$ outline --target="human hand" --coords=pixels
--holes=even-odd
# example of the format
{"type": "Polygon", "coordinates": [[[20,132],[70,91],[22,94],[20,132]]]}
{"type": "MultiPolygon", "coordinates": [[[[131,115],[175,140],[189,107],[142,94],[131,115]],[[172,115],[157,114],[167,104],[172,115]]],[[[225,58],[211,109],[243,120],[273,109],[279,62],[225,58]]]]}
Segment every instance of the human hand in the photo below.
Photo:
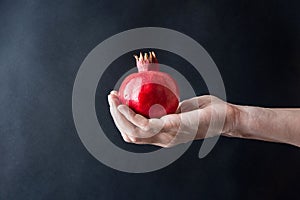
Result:
{"type": "Polygon", "coordinates": [[[110,106],[110,111],[114,121],[124,140],[127,142],[138,144],[150,144],[163,147],[170,147],[181,143],[185,143],[197,139],[202,139],[205,137],[211,137],[223,133],[230,134],[234,130],[235,122],[235,111],[234,106],[221,100],[216,97],[207,95],[193,98],[181,102],[175,114],[166,115],[158,119],[154,118],[148,119],[136,113],[127,106],[121,104],[116,91],[112,91],[108,98],[110,106]]]}

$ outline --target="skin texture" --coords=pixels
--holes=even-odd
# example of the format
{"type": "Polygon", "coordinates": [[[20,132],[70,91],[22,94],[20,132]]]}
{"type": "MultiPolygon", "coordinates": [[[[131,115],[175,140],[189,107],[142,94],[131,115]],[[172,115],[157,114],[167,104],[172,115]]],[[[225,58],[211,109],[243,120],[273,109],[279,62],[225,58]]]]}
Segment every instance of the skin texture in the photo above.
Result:
{"type": "Polygon", "coordinates": [[[243,106],[236,105],[225,102],[213,96],[201,96],[186,100],[180,103],[178,108],[175,114],[166,115],[158,119],[154,118],[148,119],[136,113],[127,106],[121,104],[116,91],[112,91],[108,98],[111,114],[113,119],[123,138],[126,142],[138,144],[150,144],[162,147],[171,147],[175,145],[197,139],[202,139],[205,137],[212,137],[219,133],[211,134],[206,134],[212,116],[217,121],[221,116],[225,116],[225,122],[221,134],[223,136],[262,140],[267,141],[285,143],[300,147],[300,109],[273,109],[257,107],[243,106]],[[226,110],[222,109],[218,109],[218,106],[225,106],[226,110]],[[189,134],[194,131],[196,134],[189,134]],[[211,105],[214,101],[214,106],[211,105]]]}
{"type": "Polygon", "coordinates": [[[261,140],[273,142],[285,143],[293,145],[300,147],[300,109],[295,109],[287,108],[285,109],[279,108],[272,109],[268,108],[245,106],[235,106],[240,111],[236,112],[239,114],[238,121],[235,128],[236,130],[235,134],[231,136],[236,137],[261,140]]]}

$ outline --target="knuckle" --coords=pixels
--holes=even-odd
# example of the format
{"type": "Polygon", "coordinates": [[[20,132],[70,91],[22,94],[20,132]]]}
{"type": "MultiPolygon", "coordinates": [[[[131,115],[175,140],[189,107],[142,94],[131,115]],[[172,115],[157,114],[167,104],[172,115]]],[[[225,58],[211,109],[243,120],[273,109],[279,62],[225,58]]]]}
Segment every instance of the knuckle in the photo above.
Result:
{"type": "Polygon", "coordinates": [[[139,120],[139,125],[143,128],[145,128],[149,126],[149,124],[148,120],[139,120]]]}
{"type": "Polygon", "coordinates": [[[142,126],[142,130],[147,132],[151,130],[150,126],[146,125],[147,126],[142,126]]]}
{"type": "Polygon", "coordinates": [[[135,143],[139,142],[139,138],[135,137],[132,137],[131,140],[134,144],[135,143]]]}

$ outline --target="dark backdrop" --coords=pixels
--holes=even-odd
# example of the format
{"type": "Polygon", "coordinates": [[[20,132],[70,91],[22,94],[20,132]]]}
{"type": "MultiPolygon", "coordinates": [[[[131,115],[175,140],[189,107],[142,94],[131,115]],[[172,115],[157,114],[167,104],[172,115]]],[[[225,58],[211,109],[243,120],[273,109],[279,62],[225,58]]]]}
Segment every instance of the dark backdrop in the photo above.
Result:
{"type": "MultiPolygon", "coordinates": [[[[94,47],[107,38],[117,33],[128,29],[146,26],[166,27],[185,33],[197,41],[207,50],[218,66],[224,81],[229,102],[270,107],[300,107],[300,26],[299,1],[272,0],[268,1],[237,1],[232,0],[214,1],[210,0],[177,2],[173,1],[105,1],[68,0],[64,1],[0,1],[0,191],[0,200],[13,199],[286,199],[299,197],[300,161],[300,150],[294,146],[247,140],[221,138],[211,153],[203,159],[197,159],[197,153],[202,141],[194,142],[190,149],[178,160],[166,168],[146,174],[130,174],[116,171],[105,166],[92,157],[81,143],[74,126],[71,108],[71,99],[73,83],[78,69],[85,57],[94,47]]],[[[107,109],[106,96],[114,83],[115,77],[125,72],[112,66],[106,72],[107,77],[99,87],[96,99],[105,103],[96,105],[98,113],[102,112],[107,117],[106,128],[110,130],[110,138],[116,143],[126,149],[148,151],[155,148],[124,143],[113,124],[107,109]]],[[[167,63],[185,63],[173,55],[163,51],[160,58],[167,63]]],[[[133,66],[131,54],[116,60],[113,65],[133,66]]],[[[205,93],[200,84],[196,90],[199,95],[205,93]]]]}

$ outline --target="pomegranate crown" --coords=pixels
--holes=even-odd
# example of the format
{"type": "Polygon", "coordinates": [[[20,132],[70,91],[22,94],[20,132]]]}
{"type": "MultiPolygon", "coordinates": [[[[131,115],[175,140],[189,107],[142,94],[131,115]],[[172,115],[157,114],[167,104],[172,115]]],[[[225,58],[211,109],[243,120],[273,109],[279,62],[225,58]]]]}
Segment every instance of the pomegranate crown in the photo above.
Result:
{"type": "Polygon", "coordinates": [[[140,51],[140,56],[134,55],[134,56],[136,60],[136,64],[139,72],[144,71],[159,71],[158,61],[154,52],[152,51],[148,53],[150,54],[144,53],[144,57],[140,51]]]}

